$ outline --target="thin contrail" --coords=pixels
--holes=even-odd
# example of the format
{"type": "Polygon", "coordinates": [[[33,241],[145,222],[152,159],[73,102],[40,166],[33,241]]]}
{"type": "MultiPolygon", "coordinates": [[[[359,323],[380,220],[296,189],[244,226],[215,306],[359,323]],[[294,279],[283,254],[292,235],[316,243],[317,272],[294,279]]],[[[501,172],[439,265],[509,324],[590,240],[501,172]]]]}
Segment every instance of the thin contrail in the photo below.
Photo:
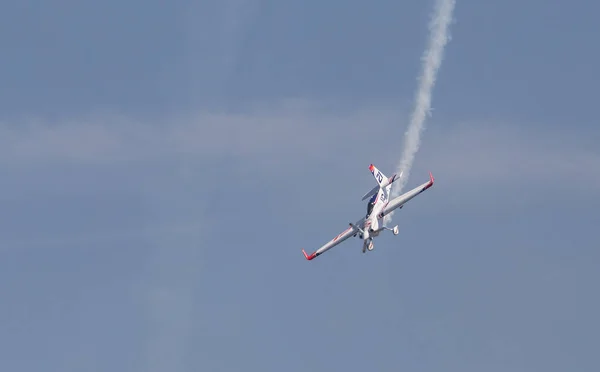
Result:
{"type": "MultiPolygon", "coordinates": [[[[435,6],[433,15],[429,25],[430,35],[427,48],[422,57],[422,73],[419,79],[419,85],[416,95],[416,101],[409,125],[405,135],[404,149],[401,160],[397,169],[398,175],[402,171],[402,176],[398,181],[393,184],[392,193],[394,197],[399,195],[404,187],[408,179],[415,155],[418,150],[420,143],[420,135],[423,129],[425,120],[431,109],[432,90],[435,83],[437,73],[440,67],[443,57],[444,48],[450,39],[449,31],[449,27],[452,17],[455,4],[455,0],[437,0],[435,6]]],[[[386,216],[387,222],[391,219],[393,212],[386,216]]]]}

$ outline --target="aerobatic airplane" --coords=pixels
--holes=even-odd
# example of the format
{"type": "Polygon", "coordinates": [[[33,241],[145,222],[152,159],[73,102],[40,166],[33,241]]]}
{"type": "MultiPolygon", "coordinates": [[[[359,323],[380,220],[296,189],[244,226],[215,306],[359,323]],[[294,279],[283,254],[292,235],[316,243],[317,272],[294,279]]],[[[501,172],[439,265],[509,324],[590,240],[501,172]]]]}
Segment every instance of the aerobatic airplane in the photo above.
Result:
{"type": "Polygon", "coordinates": [[[362,201],[371,196],[367,205],[367,215],[354,223],[350,223],[348,228],[313,253],[309,255],[302,249],[303,254],[307,260],[311,260],[351,237],[351,236],[358,237],[363,240],[363,245],[362,252],[371,251],[374,249],[374,244],[373,239],[378,236],[382,231],[387,230],[392,231],[394,235],[398,235],[399,230],[397,225],[391,229],[383,225],[383,217],[387,215],[397,208],[402,208],[405,203],[429,188],[433,185],[434,179],[431,173],[429,181],[389,201],[392,183],[399,178],[396,174],[389,178],[387,177],[372,164],[370,164],[369,169],[378,184],[375,187],[363,196],[362,201]]]}

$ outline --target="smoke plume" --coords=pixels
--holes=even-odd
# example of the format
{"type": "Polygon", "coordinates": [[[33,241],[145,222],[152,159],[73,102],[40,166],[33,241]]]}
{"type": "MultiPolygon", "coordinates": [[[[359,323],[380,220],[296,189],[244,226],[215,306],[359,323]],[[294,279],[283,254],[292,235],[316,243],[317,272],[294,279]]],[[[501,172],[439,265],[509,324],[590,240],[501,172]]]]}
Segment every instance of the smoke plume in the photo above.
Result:
{"type": "MultiPolygon", "coordinates": [[[[392,196],[395,197],[399,195],[404,187],[408,179],[415,155],[418,150],[420,143],[420,136],[424,126],[425,120],[431,109],[432,90],[435,83],[436,77],[442,61],[444,49],[450,39],[449,30],[449,25],[451,21],[455,4],[455,0],[437,0],[429,26],[430,34],[427,48],[422,57],[422,72],[419,78],[419,84],[415,98],[415,105],[408,128],[405,134],[404,149],[401,160],[397,169],[398,174],[402,173],[402,177],[392,185],[392,196]]],[[[386,217],[388,221],[392,218],[393,212],[386,217]]]]}

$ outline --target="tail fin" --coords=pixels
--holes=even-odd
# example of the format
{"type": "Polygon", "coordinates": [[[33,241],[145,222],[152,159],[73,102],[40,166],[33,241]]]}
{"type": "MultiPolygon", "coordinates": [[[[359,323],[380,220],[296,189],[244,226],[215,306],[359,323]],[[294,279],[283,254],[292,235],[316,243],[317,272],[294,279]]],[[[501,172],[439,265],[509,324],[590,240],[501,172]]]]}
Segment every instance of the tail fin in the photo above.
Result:
{"type": "Polygon", "coordinates": [[[362,201],[369,197],[377,193],[380,188],[389,186],[392,183],[398,178],[396,174],[389,178],[384,175],[381,171],[372,164],[370,164],[369,169],[373,175],[378,185],[371,190],[363,196],[362,201]]]}
{"type": "Polygon", "coordinates": [[[389,185],[399,178],[396,174],[395,174],[388,178],[388,177],[372,164],[370,164],[369,169],[378,183],[379,187],[385,187],[389,185]]]}
{"type": "Polygon", "coordinates": [[[369,169],[372,174],[376,180],[379,186],[382,187],[383,183],[387,180],[387,177],[377,168],[372,164],[370,164],[369,169]]]}

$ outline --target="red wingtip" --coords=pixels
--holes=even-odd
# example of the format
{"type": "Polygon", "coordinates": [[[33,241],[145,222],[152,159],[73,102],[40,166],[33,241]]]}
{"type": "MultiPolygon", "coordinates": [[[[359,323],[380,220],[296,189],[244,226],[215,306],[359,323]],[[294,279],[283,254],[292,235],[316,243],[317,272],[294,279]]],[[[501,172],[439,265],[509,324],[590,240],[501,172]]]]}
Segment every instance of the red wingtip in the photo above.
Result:
{"type": "Polygon", "coordinates": [[[430,180],[423,190],[423,191],[431,187],[432,185],[433,187],[434,182],[434,178],[431,172],[430,173],[430,180]]]}
{"type": "Polygon", "coordinates": [[[372,164],[370,164],[369,169],[371,171],[373,171],[374,167],[374,165],[372,164]]]}
{"type": "Polygon", "coordinates": [[[304,255],[307,260],[313,260],[311,259],[315,258],[315,253],[313,253],[310,255],[307,254],[303,248],[302,251],[304,255]]]}

